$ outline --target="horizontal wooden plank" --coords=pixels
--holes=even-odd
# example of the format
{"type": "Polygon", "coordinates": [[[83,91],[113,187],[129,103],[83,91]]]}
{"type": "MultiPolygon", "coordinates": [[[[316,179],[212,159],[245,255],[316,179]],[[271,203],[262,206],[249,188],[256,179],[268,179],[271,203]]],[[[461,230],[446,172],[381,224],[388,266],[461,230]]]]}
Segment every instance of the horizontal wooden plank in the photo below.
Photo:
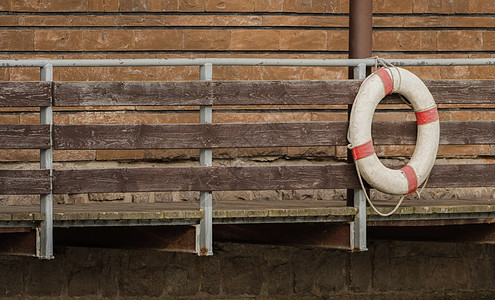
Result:
{"type": "Polygon", "coordinates": [[[0,149],[48,149],[50,146],[50,129],[49,125],[0,125],[0,149]]]}
{"type": "Polygon", "coordinates": [[[458,187],[491,187],[495,186],[495,164],[454,164],[452,165],[437,165],[433,168],[428,182],[426,187],[447,187],[451,188],[458,187]]]}
{"type": "MultiPolygon", "coordinates": [[[[118,192],[171,191],[232,190],[287,190],[310,189],[338,189],[360,188],[354,166],[349,164],[320,166],[278,166],[222,167],[182,167],[148,168],[105,169],[54,170],[54,193],[118,192]]],[[[472,187],[495,186],[495,164],[460,164],[456,165],[437,165],[433,168],[427,187],[472,187]]]]}
{"type": "Polygon", "coordinates": [[[353,165],[330,165],[328,166],[275,166],[253,167],[183,167],[149,168],[105,169],[61,170],[54,170],[54,193],[60,193],[115,192],[162,191],[234,190],[311,189],[355,188],[359,185],[353,165]]]}
{"type": "MultiPolygon", "coordinates": [[[[54,102],[56,106],[103,106],[126,105],[186,105],[190,106],[203,105],[327,105],[352,104],[362,81],[354,80],[340,80],[338,81],[225,81],[203,82],[199,81],[189,82],[59,82],[54,84],[54,102]]],[[[429,88],[437,103],[450,104],[477,103],[495,103],[495,80],[428,80],[424,82],[429,88]]],[[[384,103],[402,103],[396,96],[392,95],[387,97],[384,103]]]]}
{"type": "MultiPolygon", "coordinates": [[[[239,124],[186,124],[164,125],[55,125],[54,130],[54,144],[56,149],[66,150],[85,149],[194,149],[209,148],[236,148],[269,147],[325,146],[346,145],[347,122],[295,122],[293,123],[261,123],[239,124]]],[[[441,144],[495,144],[495,121],[458,122],[450,121],[441,123],[441,144]]],[[[388,145],[399,144],[410,145],[416,143],[416,122],[375,122],[373,126],[373,137],[375,145],[388,145]]]]}
{"type": "Polygon", "coordinates": [[[334,104],[351,103],[358,89],[358,81],[233,81],[203,82],[199,81],[191,82],[59,82],[54,84],[54,102],[56,106],[100,106],[123,105],[219,105],[263,105],[334,104]]]}
{"type": "MultiPolygon", "coordinates": [[[[440,144],[445,145],[485,144],[491,144],[495,143],[495,121],[445,121],[440,123],[440,144]]],[[[378,145],[412,145],[416,143],[416,139],[417,127],[416,122],[374,122],[372,132],[374,143],[378,145]]]]}
{"type": "Polygon", "coordinates": [[[287,146],[309,146],[342,145],[346,144],[345,134],[347,123],[343,122],[313,122],[311,123],[263,123],[241,124],[199,124],[157,125],[59,125],[54,127],[54,141],[56,149],[126,149],[167,148],[171,149],[184,148],[241,148],[287,146]]]}
{"type": "Polygon", "coordinates": [[[46,194],[50,192],[50,181],[49,177],[50,175],[49,170],[0,170],[0,195],[13,194],[18,194],[22,195],[27,194],[46,194]]]}
{"type": "Polygon", "coordinates": [[[51,100],[51,82],[39,82],[0,82],[0,107],[43,107],[50,106],[51,100]]]}

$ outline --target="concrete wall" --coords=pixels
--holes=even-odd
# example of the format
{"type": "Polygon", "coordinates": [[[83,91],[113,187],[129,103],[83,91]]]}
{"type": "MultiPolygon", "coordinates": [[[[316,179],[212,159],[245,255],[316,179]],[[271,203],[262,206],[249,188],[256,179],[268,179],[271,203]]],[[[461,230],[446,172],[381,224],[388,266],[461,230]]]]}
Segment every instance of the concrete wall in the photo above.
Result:
{"type": "Polygon", "coordinates": [[[57,248],[55,261],[41,261],[33,258],[11,257],[0,257],[0,298],[52,297],[64,298],[81,296],[85,298],[116,297],[141,299],[151,297],[190,299],[251,299],[256,296],[262,299],[285,299],[289,297],[301,299],[441,299],[447,298],[464,299],[493,299],[495,295],[495,245],[440,243],[375,241],[370,243],[370,251],[362,253],[348,253],[343,251],[262,245],[252,245],[217,243],[214,257],[198,257],[192,254],[103,249],[71,248],[57,248]]]}

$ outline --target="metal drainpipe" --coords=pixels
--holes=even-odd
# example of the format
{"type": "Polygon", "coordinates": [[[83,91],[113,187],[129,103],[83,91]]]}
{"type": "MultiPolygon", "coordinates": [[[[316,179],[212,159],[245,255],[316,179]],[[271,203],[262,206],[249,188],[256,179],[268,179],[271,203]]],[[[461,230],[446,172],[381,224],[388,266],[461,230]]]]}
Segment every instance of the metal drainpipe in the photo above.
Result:
{"type": "MultiPolygon", "coordinates": [[[[349,51],[348,56],[350,59],[361,58],[368,58],[372,56],[372,0],[350,0],[349,13],[349,51]]],[[[350,68],[348,73],[349,79],[353,79],[353,68],[350,68]]],[[[367,73],[371,70],[368,67],[367,73]]]]}
{"type": "MultiPolygon", "coordinates": [[[[367,58],[372,57],[372,0],[350,0],[349,7],[349,48],[348,59],[367,58]]],[[[347,206],[354,206],[354,190],[347,190],[347,206]]],[[[348,79],[354,79],[354,67],[348,67],[348,79]]],[[[348,150],[347,157],[348,162],[352,163],[352,154],[348,150]]],[[[366,70],[367,75],[371,73],[371,67],[367,67],[366,70]]],[[[349,118],[352,105],[349,105],[348,110],[348,116],[349,118]]]]}

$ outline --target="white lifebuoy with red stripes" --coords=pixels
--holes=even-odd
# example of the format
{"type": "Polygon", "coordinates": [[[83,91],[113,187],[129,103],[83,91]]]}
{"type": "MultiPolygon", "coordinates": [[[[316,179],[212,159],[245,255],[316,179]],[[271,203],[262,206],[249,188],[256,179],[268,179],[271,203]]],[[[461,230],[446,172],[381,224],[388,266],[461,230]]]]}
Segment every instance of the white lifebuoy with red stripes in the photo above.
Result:
{"type": "Polygon", "coordinates": [[[379,69],[364,80],[355,99],[351,112],[348,134],[349,145],[357,168],[364,179],[374,188],[384,193],[401,195],[413,193],[427,178],[434,164],[438,150],[440,130],[438,113],[434,99],[426,86],[416,75],[402,68],[393,67],[379,69]],[[371,130],[374,111],[381,100],[390,93],[397,93],[402,95],[411,103],[416,115],[418,125],[416,147],[410,160],[401,170],[396,170],[385,167],[380,161],[374,151],[371,130]]]}

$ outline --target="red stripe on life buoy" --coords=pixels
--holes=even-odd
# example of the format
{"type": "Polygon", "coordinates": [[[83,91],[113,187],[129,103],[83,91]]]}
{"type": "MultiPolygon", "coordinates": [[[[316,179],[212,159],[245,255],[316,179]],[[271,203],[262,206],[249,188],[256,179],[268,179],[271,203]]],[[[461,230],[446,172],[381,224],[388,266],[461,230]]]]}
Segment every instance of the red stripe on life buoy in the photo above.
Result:
{"type": "Polygon", "coordinates": [[[433,108],[425,111],[419,112],[415,112],[417,120],[417,124],[420,125],[426,124],[432,122],[433,122],[439,119],[438,111],[436,106],[433,108]]]}
{"type": "Polygon", "coordinates": [[[352,155],[354,160],[358,160],[362,158],[366,157],[374,153],[375,151],[373,146],[373,142],[371,139],[370,141],[366,143],[355,147],[351,149],[352,155]]]}
{"type": "Polygon", "coordinates": [[[374,72],[381,78],[381,79],[384,85],[385,90],[385,94],[387,95],[391,93],[393,88],[393,83],[392,78],[391,78],[389,73],[383,68],[381,68],[374,72]]]}
{"type": "Polygon", "coordinates": [[[408,196],[414,192],[417,188],[417,178],[416,174],[414,170],[411,166],[407,165],[404,166],[404,167],[400,169],[406,176],[408,182],[409,190],[408,194],[406,195],[408,196]]]}

